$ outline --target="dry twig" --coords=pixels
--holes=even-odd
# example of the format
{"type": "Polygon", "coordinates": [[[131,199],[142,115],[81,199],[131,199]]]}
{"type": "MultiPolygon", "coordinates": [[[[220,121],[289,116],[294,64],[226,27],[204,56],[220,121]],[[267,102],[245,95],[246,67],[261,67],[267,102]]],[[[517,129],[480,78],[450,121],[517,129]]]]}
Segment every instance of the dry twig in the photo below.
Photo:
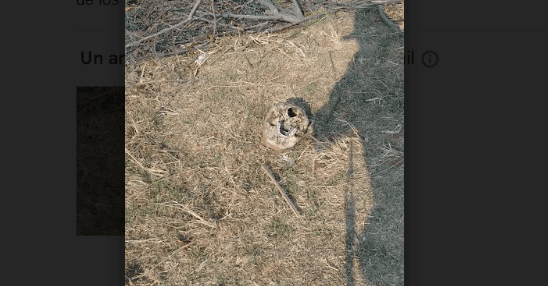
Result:
{"type": "MultiPolygon", "coordinates": [[[[230,13],[223,16],[225,16],[233,18],[243,19],[264,20],[281,20],[292,23],[296,23],[302,20],[292,15],[284,14],[280,14],[280,13],[270,16],[245,15],[235,14],[230,13]]],[[[222,14],[214,14],[210,12],[200,12],[200,14],[211,16],[218,16],[220,17],[224,15],[222,14]]]]}
{"type": "Polygon", "coordinates": [[[214,15],[214,21],[213,34],[213,38],[215,37],[216,33],[216,25],[217,23],[215,14],[214,1],[215,0],[212,0],[212,12],[214,15]]]}
{"type": "Polygon", "coordinates": [[[196,11],[201,1],[202,0],[197,0],[188,18],[175,25],[153,34],[143,38],[139,40],[126,45],[125,48],[127,48],[138,44],[149,39],[157,36],[171,30],[183,25],[184,24],[192,20],[192,18],[196,11]]]}
{"type": "Polygon", "coordinates": [[[388,18],[385,14],[384,11],[384,6],[382,5],[378,5],[378,10],[381,17],[386,24],[393,29],[396,33],[401,32],[399,28],[391,21],[388,18]]]}
{"type": "Polygon", "coordinates": [[[288,196],[280,185],[275,178],[268,166],[264,165],[262,165],[263,170],[266,172],[269,177],[273,182],[276,186],[281,195],[283,196],[286,202],[291,208],[293,212],[294,212],[296,216],[300,216],[300,213],[293,203],[291,201],[288,196]]]}
{"type": "Polygon", "coordinates": [[[131,157],[134,162],[144,170],[146,171],[147,169],[132,155],[127,148],[125,148],[125,152],[131,157]]]}
{"type": "MultiPolygon", "coordinates": [[[[258,2],[270,9],[269,14],[264,16],[250,15],[244,15],[228,13],[223,16],[234,18],[244,19],[265,20],[280,20],[294,24],[302,22],[305,19],[298,5],[295,0],[293,0],[293,14],[286,10],[277,8],[270,0],[258,0],[258,2]]],[[[217,14],[209,12],[199,12],[204,15],[214,16],[214,17],[218,16],[220,17],[224,15],[220,14],[217,14]]]]}

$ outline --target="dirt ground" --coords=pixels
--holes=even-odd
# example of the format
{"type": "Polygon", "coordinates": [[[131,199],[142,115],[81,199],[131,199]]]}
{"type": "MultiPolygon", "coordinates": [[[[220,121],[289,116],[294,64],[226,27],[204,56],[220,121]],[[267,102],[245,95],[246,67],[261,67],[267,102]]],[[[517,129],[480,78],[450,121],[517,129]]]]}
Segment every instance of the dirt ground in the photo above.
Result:
{"type": "MultiPolygon", "coordinates": [[[[126,67],[126,232],[126,285],[373,285],[366,281],[363,264],[356,252],[369,220],[368,215],[375,202],[371,181],[372,172],[366,146],[373,141],[372,130],[391,140],[392,144],[375,147],[384,164],[394,164],[402,155],[397,151],[403,148],[403,102],[403,42],[372,12],[360,12],[360,22],[356,23],[356,15],[348,12],[337,12],[300,28],[273,34],[248,34],[218,39],[209,51],[149,61],[126,67]],[[273,151],[261,144],[264,116],[273,103],[288,100],[306,109],[315,131],[297,143],[296,147],[283,151],[273,151]],[[299,211],[299,215],[294,213],[261,167],[266,164],[271,167],[299,211]],[[358,68],[361,63],[389,77],[379,78],[358,68]],[[387,109],[377,113],[384,104],[399,108],[387,109]],[[200,54],[206,59],[201,65],[195,61],[200,54]],[[382,36],[383,50],[374,41],[382,36]],[[379,119],[385,122],[372,127],[379,119]]],[[[403,29],[403,4],[388,7],[386,14],[393,19],[402,18],[397,24],[403,29]]]]}

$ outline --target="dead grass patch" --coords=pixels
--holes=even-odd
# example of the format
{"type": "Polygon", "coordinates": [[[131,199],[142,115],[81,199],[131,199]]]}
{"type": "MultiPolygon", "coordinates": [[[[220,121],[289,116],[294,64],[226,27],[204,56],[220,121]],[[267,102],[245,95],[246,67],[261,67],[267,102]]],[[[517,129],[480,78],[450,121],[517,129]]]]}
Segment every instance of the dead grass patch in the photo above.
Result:
{"type": "MultiPolygon", "coordinates": [[[[139,269],[128,283],[135,285],[265,285],[340,285],[345,284],[346,240],[349,211],[355,220],[355,233],[361,233],[367,222],[366,214],[374,202],[364,153],[363,142],[355,129],[318,152],[311,137],[302,140],[289,150],[276,152],[261,145],[262,121],[267,111],[273,103],[291,98],[304,98],[314,113],[327,103],[331,89],[344,75],[358,48],[355,40],[342,40],[354,30],[353,14],[339,12],[299,30],[275,34],[255,34],[222,38],[206,55],[206,61],[199,67],[195,62],[195,56],[180,56],[144,62],[126,69],[126,268],[139,269]],[[268,164],[279,177],[282,184],[301,211],[302,216],[296,217],[262,169],[262,164],[268,164]]],[[[356,273],[356,282],[361,280],[356,273]]]]}

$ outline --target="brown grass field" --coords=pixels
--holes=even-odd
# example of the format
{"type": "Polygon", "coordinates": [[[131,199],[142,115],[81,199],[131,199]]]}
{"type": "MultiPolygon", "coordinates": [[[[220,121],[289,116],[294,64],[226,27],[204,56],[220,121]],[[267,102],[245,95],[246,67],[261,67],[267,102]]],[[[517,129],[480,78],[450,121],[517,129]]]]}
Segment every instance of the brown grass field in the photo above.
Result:
{"type": "MultiPolygon", "coordinates": [[[[153,60],[126,67],[126,199],[126,227],[125,232],[126,266],[132,277],[125,285],[345,285],[347,280],[345,267],[347,247],[346,236],[349,227],[361,233],[368,223],[367,215],[374,202],[363,145],[367,143],[344,114],[337,114],[336,119],[349,130],[329,143],[321,142],[311,136],[303,138],[295,147],[282,151],[273,151],[262,145],[262,124],[266,113],[272,104],[292,98],[305,99],[313,115],[328,103],[333,86],[343,78],[358,49],[357,40],[343,38],[354,31],[354,15],[346,12],[337,12],[298,29],[272,34],[252,34],[219,38],[206,54],[206,60],[200,67],[194,62],[199,53],[153,60]],[[293,212],[262,168],[263,164],[269,165],[301,212],[298,216],[293,212]],[[354,209],[354,224],[349,226],[347,218],[350,204],[354,209]]],[[[369,285],[356,268],[353,273],[355,285],[369,285]]],[[[403,59],[403,50],[399,49],[390,55],[390,61],[400,63],[403,59]]]]}

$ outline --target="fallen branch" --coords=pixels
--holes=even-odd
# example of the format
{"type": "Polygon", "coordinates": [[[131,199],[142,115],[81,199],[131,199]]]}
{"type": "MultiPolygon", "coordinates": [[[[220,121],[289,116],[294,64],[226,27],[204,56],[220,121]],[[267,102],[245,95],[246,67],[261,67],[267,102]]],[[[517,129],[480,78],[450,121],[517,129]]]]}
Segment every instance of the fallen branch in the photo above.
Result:
{"type": "Polygon", "coordinates": [[[302,12],[296,0],[292,0],[293,2],[292,9],[293,7],[293,13],[277,7],[269,0],[258,0],[258,2],[265,6],[270,10],[267,14],[263,16],[257,15],[244,15],[228,13],[229,14],[217,14],[209,12],[200,12],[201,14],[216,17],[220,17],[224,16],[227,17],[243,19],[264,20],[280,20],[291,23],[295,24],[303,21],[304,17],[302,12]]]}
{"type": "Polygon", "coordinates": [[[280,12],[278,10],[278,9],[271,1],[265,0],[258,0],[258,2],[269,8],[271,12],[275,14],[280,12]]]}
{"type": "MultiPolygon", "coordinates": [[[[285,9],[276,7],[270,0],[258,0],[258,2],[269,8],[270,11],[266,11],[265,14],[272,15],[281,15],[287,17],[293,18],[296,21],[303,18],[303,15],[298,5],[296,6],[292,6],[293,11],[289,11],[285,9]]],[[[291,22],[293,21],[289,21],[287,22],[291,22]]],[[[294,1],[296,0],[291,0],[294,1]]]]}
{"type": "Polygon", "coordinates": [[[296,216],[300,216],[300,213],[296,207],[291,201],[288,196],[280,185],[275,178],[273,174],[270,170],[268,166],[264,165],[262,165],[263,170],[266,172],[269,177],[273,182],[276,186],[278,190],[282,196],[285,200],[287,204],[291,207],[292,211],[294,212],[296,216]]]}
{"type": "MultiPolygon", "coordinates": [[[[326,14],[313,15],[305,17],[303,7],[299,1],[293,0],[288,8],[283,8],[271,0],[249,0],[238,6],[231,6],[229,10],[220,10],[214,6],[222,2],[212,0],[211,7],[200,7],[201,1],[195,0],[190,14],[184,13],[174,13],[180,17],[165,19],[161,22],[169,27],[146,37],[139,35],[143,31],[137,32],[126,31],[134,42],[128,43],[125,47],[132,47],[136,50],[127,55],[127,62],[133,61],[135,56],[144,52],[140,49],[146,45],[154,45],[155,41],[165,37],[167,31],[173,39],[169,40],[171,47],[165,48],[165,42],[157,53],[139,58],[143,60],[160,57],[175,55],[198,49],[207,50],[209,45],[218,37],[237,34],[242,32],[263,33],[269,33],[281,31],[320,17],[324,17],[326,14]],[[266,9],[264,15],[246,15],[238,9],[254,1],[262,5],[262,9],[266,9]],[[190,38],[186,35],[178,35],[186,29],[190,22],[203,28],[205,22],[208,27],[208,32],[202,29],[200,36],[190,38]],[[248,19],[259,21],[258,25],[246,27],[240,24],[236,27],[232,22],[224,24],[221,18],[228,18],[236,23],[243,22],[248,19]],[[282,27],[273,27],[272,22],[284,23],[282,27]]],[[[327,13],[343,10],[353,10],[379,4],[374,4],[367,0],[359,0],[344,4],[327,1],[322,4],[327,13]]]]}
{"type": "Polygon", "coordinates": [[[271,15],[260,16],[256,15],[244,15],[228,13],[229,14],[214,14],[210,12],[200,12],[200,14],[204,15],[220,17],[224,16],[234,18],[242,19],[263,20],[280,20],[291,23],[297,23],[303,20],[293,15],[278,13],[271,15]]]}
{"type": "Polygon", "coordinates": [[[293,5],[292,7],[296,14],[300,17],[304,17],[304,16],[301,9],[300,8],[296,0],[292,0],[293,5]]]}
{"type": "Polygon", "coordinates": [[[165,29],[161,31],[143,38],[139,40],[126,45],[125,48],[131,47],[136,45],[144,41],[157,36],[171,30],[183,25],[184,24],[192,20],[192,18],[196,11],[201,1],[202,0],[197,0],[194,5],[188,18],[185,20],[175,25],[165,29]]]}
{"type": "Polygon", "coordinates": [[[384,11],[384,6],[382,5],[378,5],[378,7],[379,13],[384,22],[396,32],[396,33],[401,32],[399,28],[391,21],[388,18],[385,14],[384,11]]]}
{"type": "Polygon", "coordinates": [[[317,15],[309,16],[305,18],[301,21],[296,23],[293,23],[277,28],[266,29],[260,33],[269,33],[276,32],[292,27],[306,22],[312,20],[316,18],[323,17],[326,15],[324,14],[319,14],[317,15]]]}

